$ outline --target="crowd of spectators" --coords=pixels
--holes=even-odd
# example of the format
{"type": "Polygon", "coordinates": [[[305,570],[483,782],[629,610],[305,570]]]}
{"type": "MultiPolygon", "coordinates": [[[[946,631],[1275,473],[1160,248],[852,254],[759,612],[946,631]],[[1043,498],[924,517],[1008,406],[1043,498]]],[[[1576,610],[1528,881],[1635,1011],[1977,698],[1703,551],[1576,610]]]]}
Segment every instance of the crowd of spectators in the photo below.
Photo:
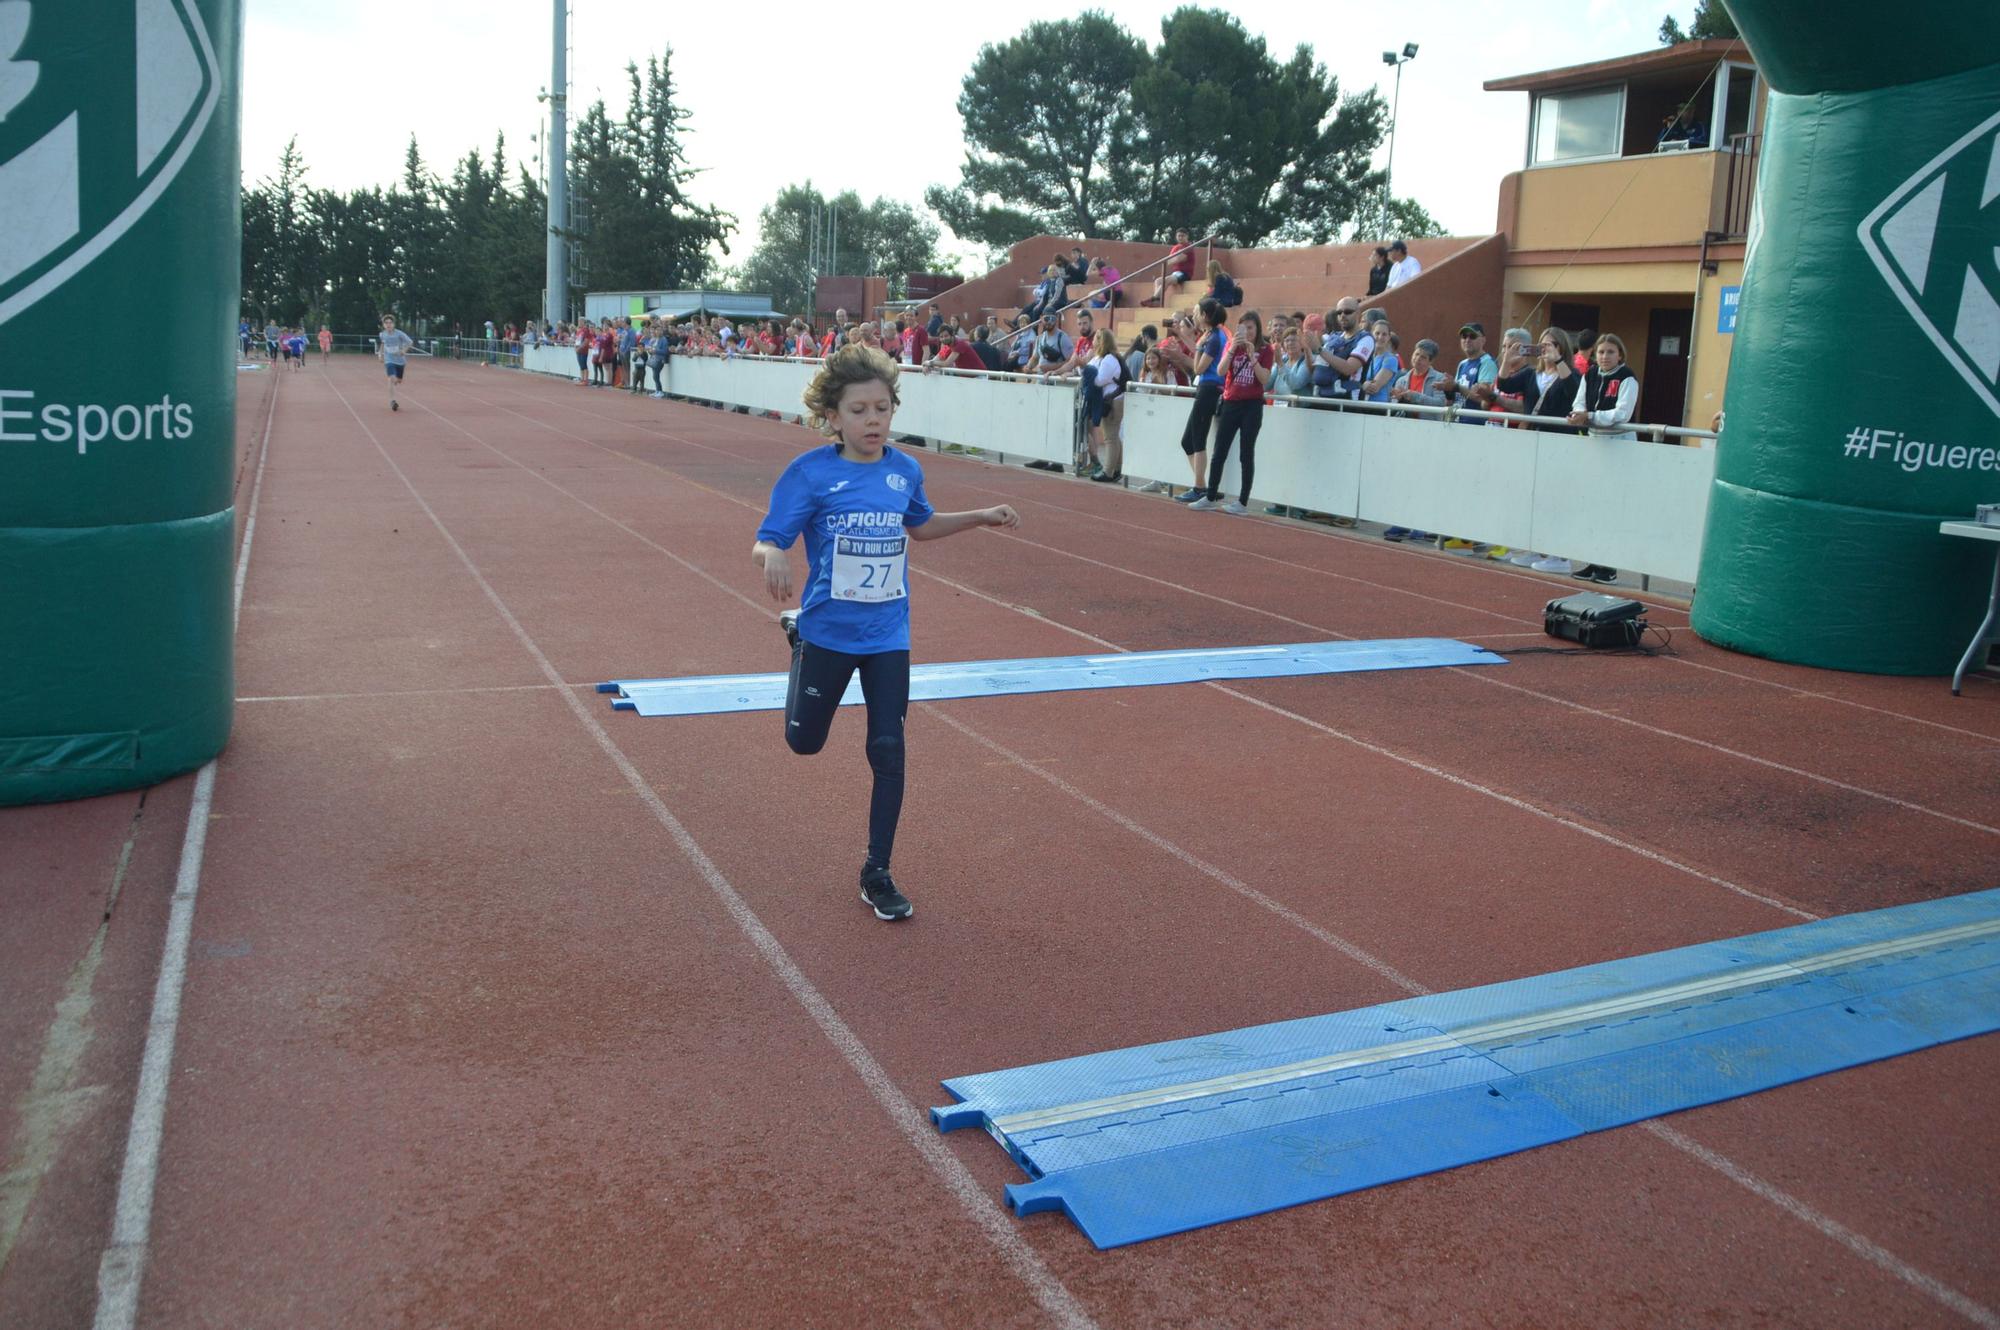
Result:
{"type": "MultiPolygon", "coordinates": [[[[1439,343],[1426,335],[1405,340],[1382,307],[1364,303],[1417,277],[1422,267],[1401,239],[1375,248],[1364,295],[1341,299],[1323,313],[1243,311],[1244,289],[1217,260],[1206,263],[1207,285],[1192,309],[1177,307],[1197,268],[1187,230],[1178,231],[1143,306],[1162,311],[1122,345],[1111,324],[1122,302],[1124,277],[1108,258],[1088,256],[1081,246],[1053,255],[1017,313],[972,318],[917,304],[870,319],[852,319],[843,308],[818,327],[803,317],[735,320],[719,315],[612,319],[521,330],[521,342],[574,347],[578,384],[665,394],[664,368],[672,356],[821,358],[849,342],[880,348],[912,370],[1017,374],[1077,380],[1085,453],[1076,471],[1090,480],[1112,484],[1123,479],[1122,420],[1133,387],[1193,389],[1181,443],[1190,471],[1185,487],[1160,479],[1144,487],[1200,511],[1249,512],[1265,405],[1367,404],[1391,414],[1426,414],[1481,427],[1532,427],[1630,441],[1640,391],[1618,336],[1557,328],[1503,330],[1495,356],[1480,321],[1467,321],[1458,328],[1458,357],[1447,370],[1439,343]],[[1232,453],[1239,457],[1239,486],[1233,495],[1222,491],[1223,470],[1232,453]]],[[[1448,550],[1601,581],[1614,580],[1615,570],[1394,525],[1382,533],[1390,541],[1434,541],[1448,550]]],[[[1351,517],[1268,504],[1264,512],[1353,526],[1351,517]]]]}

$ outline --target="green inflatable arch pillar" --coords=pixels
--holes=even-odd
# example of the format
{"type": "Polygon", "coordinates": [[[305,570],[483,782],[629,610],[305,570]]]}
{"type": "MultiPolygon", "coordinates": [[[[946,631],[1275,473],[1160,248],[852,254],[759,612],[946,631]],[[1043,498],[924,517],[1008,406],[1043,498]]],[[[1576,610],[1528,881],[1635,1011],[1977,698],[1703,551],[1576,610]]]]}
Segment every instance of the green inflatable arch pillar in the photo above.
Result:
{"type": "Polygon", "coordinates": [[[1977,503],[2000,502],[2000,4],[1909,5],[1893,11],[1854,0],[1730,0],[1729,8],[1771,91],[1759,182],[1692,625],[1707,640],[1753,654],[1822,667],[1890,674],[1949,674],[1979,622],[1990,586],[1992,546],[1940,535],[1940,520],[1969,520],[1977,503]]]}
{"type": "Polygon", "coordinates": [[[238,106],[240,43],[238,0],[39,0],[0,7],[0,805],[66,799],[150,784],[203,764],[226,744],[232,710],[232,477],[240,241],[238,106]]]}

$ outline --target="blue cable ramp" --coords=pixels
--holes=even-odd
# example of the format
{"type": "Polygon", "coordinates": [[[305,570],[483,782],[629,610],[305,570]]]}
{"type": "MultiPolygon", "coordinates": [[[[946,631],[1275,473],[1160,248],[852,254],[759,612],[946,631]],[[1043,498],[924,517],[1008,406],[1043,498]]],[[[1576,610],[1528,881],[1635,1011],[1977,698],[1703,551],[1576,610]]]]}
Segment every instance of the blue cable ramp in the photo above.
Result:
{"type": "MultiPolygon", "coordinates": [[[[1089,656],[932,663],[911,668],[911,701],[917,702],[973,697],[1366,671],[1506,663],[1504,658],[1480,647],[1452,639],[1411,638],[1128,653],[1089,656]]],[[[672,679],[619,680],[597,684],[597,692],[617,694],[612,707],[646,716],[671,716],[783,709],[788,681],[787,672],[672,679]]],[[[842,706],[860,705],[863,701],[858,677],[842,697],[842,706]]]]}
{"type": "Polygon", "coordinates": [[[946,1080],[956,1104],[931,1111],[940,1130],[984,1126],[1030,1177],[1005,1189],[1015,1213],[1064,1211],[1100,1249],[1119,1246],[1484,1160],[2000,1029],[2000,890],[1989,890],[1379,1006],[946,1080]]]}

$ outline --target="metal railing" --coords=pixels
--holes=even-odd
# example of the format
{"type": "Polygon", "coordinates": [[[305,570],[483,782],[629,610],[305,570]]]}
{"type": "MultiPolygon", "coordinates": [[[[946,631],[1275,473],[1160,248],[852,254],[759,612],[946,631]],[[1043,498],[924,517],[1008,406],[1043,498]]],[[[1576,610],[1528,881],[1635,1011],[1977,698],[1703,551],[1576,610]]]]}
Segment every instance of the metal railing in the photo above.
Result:
{"type": "Polygon", "coordinates": [[[1759,153],[1760,135],[1752,133],[1739,133],[1730,136],[1726,150],[1728,157],[1727,178],[1719,230],[1726,239],[1746,235],[1754,203],[1759,153]]]}
{"type": "MultiPolygon", "coordinates": [[[[1497,412],[1450,405],[1439,407],[1424,404],[1324,398],[1303,394],[1266,394],[1267,403],[1315,409],[1434,419],[1440,423],[1526,425],[1530,430],[1575,435],[1590,435],[1602,438],[1630,433],[1647,442],[1665,443],[1672,439],[1683,446],[1710,447],[1718,437],[1714,431],[1631,421],[1610,429],[1571,426],[1565,418],[1537,416],[1518,412],[1497,412]]],[[[1198,391],[1193,387],[1132,382],[1128,391],[1191,397],[1198,391]]]]}
{"type": "MultiPolygon", "coordinates": [[[[1127,289],[1127,283],[1155,268],[1161,268],[1176,256],[1171,252],[1127,274],[1121,273],[1117,284],[1120,289],[1127,289]]],[[[1042,314],[1052,314],[1059,318],[1071,310],[1086,304],[1093,296],[1102,294],[1111,288],[1099,285],[1094,291],[1087,291],[1081,296],[1052,310],[1042,311],[1042,314]]],[[[1033,335],[1040,315],[1026,327],[1010,331],[1003,340],[1013,340],[1025,335],[1033,335]]],[[[1205,247],[1212,259],[1213,242],[1220,233],[1211,232],[1200,240],[1191,242],[1189,248],[1205,247]]]]}
{"type": "MultiPolygon", "coordinates": [[[[1496,412],[1450,405],[1441,407],[1418,403],[1383,403],[1364,400],[1323,398],[1306,394],[1266,394],[1266,403],[1307,409],[1432,419],[1442,423],[1491,423],[1561,434],[1607,437],[1631,432],[1641,441],[1699,447],[1712,447],[1718,437],[1715,431],[1632,421],[1608,430],[1573,426],[1563,417],[1544,417],[1516,412],[1496,412]]],[[[1047,384],[1075,379],[1076,375],[926,366],[899,367],[926,374],[1047,384]]],[[[1127,392],[1192,398],[1199,389],[1191,386],[1154,384],[1133,380],[1124,385],[1127,392]]],[[[701,358],[758,364],[816,364],[823,358],[788,356],[708,356],[701,358]]]]}
{"type": "Polygon", "coordinates": [[[473,361],[513,368],[521,368],[522,343],[518,340],[458,338],[436,339],[433,353],[440,357],[464,361],[473,361]]]}

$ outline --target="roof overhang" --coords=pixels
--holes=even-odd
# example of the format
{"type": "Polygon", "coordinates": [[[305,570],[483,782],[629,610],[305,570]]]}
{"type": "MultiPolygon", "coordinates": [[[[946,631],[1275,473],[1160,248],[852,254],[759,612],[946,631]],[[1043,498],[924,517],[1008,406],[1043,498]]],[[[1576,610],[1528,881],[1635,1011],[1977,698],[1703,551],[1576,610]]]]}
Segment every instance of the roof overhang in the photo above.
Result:
{"type": "Polygon", "coordinates": [[[1747,47],[1739,39],[1717,39],[1684,42],[1657,50],[1590,63],[1488,81],[1482,85],[1487,92],[1523,91],[1532,93],[1704,68],[1726,58],[1754,65],[1747,47]]]}

